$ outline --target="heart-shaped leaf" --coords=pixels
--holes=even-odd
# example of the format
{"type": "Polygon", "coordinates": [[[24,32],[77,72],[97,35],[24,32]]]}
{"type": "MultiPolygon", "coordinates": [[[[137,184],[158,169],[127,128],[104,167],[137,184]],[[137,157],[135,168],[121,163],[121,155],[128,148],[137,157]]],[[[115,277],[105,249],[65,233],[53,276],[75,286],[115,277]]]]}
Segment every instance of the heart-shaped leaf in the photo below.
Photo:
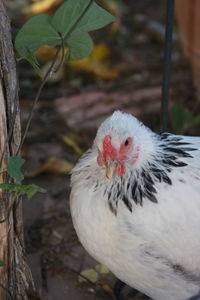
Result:
{"type": "Polygon", "coordinates": [[[67,33],[75,23],[76,22],[78,18],[87,6],[90,1],[91,0],[75,0],[77,1],[71,0],[67,0],[58,8],[55,14],[52,18],[52,25],[55,29],[55,30],[61,34],[63,38],[64,38],[67,33]]]}
{"type": "Polygon", "coordinates": [[[34,16],[25,23],[18,33],[16,37],[15,44],[15,46],[19,54],[22,58],[26,58],[29,53],[29,52],[33,52],[39,48],[44,45],[55,46],[59,44],[60,44],[60,37],[58,33],[56,31],[51,24],[50,19],[51,21],[51,17],[46,14],[40,14],[35,16],[34,16]]]}
{"type": "Polygon", "coordinates": [[[14,157],[10,157],[8,163],[7,167],[7,171],[11,178],[12,177],[15,181],[15,182],[20,183],[24,178],[24,176],[22,172],[21,171],[21,166],[24,164],[25,160],[19,157],[13,156],[14,157]]]}
{"type": "Polygon", "coordinates": [[[69,55],[68,59],[74,61],[72,60],[77,60],[81,59],[90,55],[93,46],[93,42],[89,34],[87,33],[81,34],[83,33],[78,33],[80,34],[73,35],[70,37],[69,38],[65,44],[69,49],[69,55]]]}
{"type": "MultiPolygon", "coordinates": [[[[57,32],[61,33],[62,37],[65,38],[68,33],[73,27],[90,2],[90,0],[69,0],[64,2],[64,3],[56,12],[52,19],[52,24],[57,32]]],[[[86,12],[77,24],[70,34],[71,35],[82,32],[87,32],[95,30],[100,28],[114,21],[115,18],[109,13],[94,2],[93,2],[86,12]]]]}

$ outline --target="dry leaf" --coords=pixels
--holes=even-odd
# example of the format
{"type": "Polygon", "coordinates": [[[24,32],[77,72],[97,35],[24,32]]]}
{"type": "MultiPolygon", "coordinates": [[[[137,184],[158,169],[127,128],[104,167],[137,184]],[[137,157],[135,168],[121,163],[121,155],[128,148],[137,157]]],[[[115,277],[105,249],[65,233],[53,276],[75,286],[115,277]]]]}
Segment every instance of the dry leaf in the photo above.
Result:
{"type": "Polygon", "coordinates": [[[110,57],[112,53],[110,48],[106,45],[104,44],[100,44],[95,46],[94,47],[92,53],[92,59],[95,61],[104,61],[102,60],[106,59],[110,57]]]}
{"type": "Polygon", "coordinates": [[[40,60],[41,59],[44,62],[48,62],[52,60],[54,58],[56,51],[56,49],[52,47],[48,46],[42,46],[44,47],[40,47],[36,52],[36,54],[40,60]]]}
{"type": "Polygon", "coordinates": [[[107,292],[110,293],[113,291],[111,287],[109,285],[105,284],[101,287],[107,292]]]}
{"type": "Polygon", "coordinates": [[[81,60],[69,62],[67,62],[69,65],[79,70],[92,73],[97,77],[104,79],[115,79],[117,78],[119,74],[118,70],[114,70],[109,67],[110,63],[109,62],[109,57],[110,57],[112,53],[110,49],[107,45],[103,44],[98,45],[94,46],[93,50],[90,56],[81,60]]]}
{"type": "MultiPolygon", "coordinates": [[[[51,47],[47,45],[40,47],[36,52],[37,57],[44,62],[48,62],[53,60],[55,56],[56,52],[56,49],[53,47],[51,47]]],[[[69,49],[66,46],[64,49],[64,52],[67,58],[67,53],[69,49]]],[[[60,51],[59,55],[60,59],[62,57],[62,53],[60,51]]],[[[58,58],[58,62],[60,63],[59,60],[58,58]]]]}
{"type": "Polygon", "coordinates": [[[28,18],[29,18],[34,15],[41,13],[50,13],[50,12],[55,10],[61,3],[61,0],[40,0],[27,7],[26,8],[24,11],[25,17],[28,18]]]}
{"type": "Polygon", "coordinates": [[[73,139],[66,135],[61,135],[61,139],[62,139],[64,143],[72,148],[73,148],[73,149],[78,155],[82,155],[83,151],[73,139]]]}
{"type": "Polygon", "coordinates": [[[104,265],[98,264],[100,265],[95,266],[95,268],[87,269],[83,270],[80,274],[78,278],[79,282],[85,282],[88,281],[84,278],[86,278],[90,281],[94,283],[96,283],[99,277],[99,275],[104,274],[108,274],[109,272],[109,271],[104,265]]]}
{"type": "Polygon", "coordinates": [[[29,176],[36,176],[42,173],[47,172],[58,173],[65,174],[71,170],[73,166],[74,165],[66,160],[54,157],[50,157],[52,158],[47,159],[41,166],[31,171],[28,175],[29,176]]]}
{"type": "Polygon", "coordinates": [[[91,293],[95,293],[95,289],[93,288],[88,288],[87,290],[91,293]]]}
{"type": "Polygon", "coordinates": [[[98,264],[95,268],[96,271],[100,274],[106,274],[110,273],[109,269],[103,265],[102,264],[98,264]]]}
{"type": "Polygon", "coordinates": [[[60,244],[63,238],[61,234],[55,230],[53,230],[50,236],[49,236],[47,241],[44,240],[44,243],[47,244],[47,243],[51,245],[55,245],[53,246],[60,244]]]}
{"type": "Polygon", "coordinates": [[[98,278],[98,274],[95,269],[85,269],[87,270],[83,270],[80,274],[78,278],[79,282],[87,282],[87,279],[92,282],[95,283],[97,282],[98,278]]]}
{"type": "MultiPolygon", "coordinates": [[[[111,50],[108,46],[104,44],[100,44],[93,47],[92,53],[89,57],[76,61],[67,61],[66,59],[65,63],[78,70],[85,72],[92,73],[97,77],[108,80],[115,79],[119,76],[119,71],[117,70],[112,69],[108,66],[110,65],[109,59],[112,54],[111,50]]],[[[37,50],[36,54],[40,60],[44,62],[48,62],[52,60],[54,58],[55,54],[55,48],[53,48],[48,46],[44,46],[37,50]]],[[[68,50],[67,46],[65,49],[66,54],[68,50]]]]}

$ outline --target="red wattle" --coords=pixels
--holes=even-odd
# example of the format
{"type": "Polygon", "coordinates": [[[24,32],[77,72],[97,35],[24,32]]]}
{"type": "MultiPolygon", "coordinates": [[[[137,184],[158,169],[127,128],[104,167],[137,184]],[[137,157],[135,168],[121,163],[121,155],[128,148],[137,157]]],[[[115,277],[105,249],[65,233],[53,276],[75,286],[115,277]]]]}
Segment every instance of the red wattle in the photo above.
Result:
{"type": "Polygon", "coordinates": [[[124,164],[120,163],[118,165],[118,172],[119,176],[123,176],[125,172],[124,168],[124,164]]]}

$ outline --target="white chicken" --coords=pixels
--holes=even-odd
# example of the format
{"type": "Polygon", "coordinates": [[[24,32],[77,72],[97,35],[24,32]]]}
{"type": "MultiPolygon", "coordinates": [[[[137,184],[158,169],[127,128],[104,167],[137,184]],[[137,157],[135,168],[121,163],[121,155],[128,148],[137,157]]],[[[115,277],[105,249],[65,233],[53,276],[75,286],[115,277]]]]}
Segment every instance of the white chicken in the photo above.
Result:
{"type": "Polygon", "coordinates": [[[73,223],[78,236],[82,244],[89,254],[102,264],[106,265],[119,279],[155,300],[185,300],[198,294],[200,290],[200,137],[180,136],[166,133],[159,135],[153,132],[130,114],[116,111],[112,116],[105,120],[99,128],[92,148],[85,153],[72,171],[70,205],[73,223]]]}

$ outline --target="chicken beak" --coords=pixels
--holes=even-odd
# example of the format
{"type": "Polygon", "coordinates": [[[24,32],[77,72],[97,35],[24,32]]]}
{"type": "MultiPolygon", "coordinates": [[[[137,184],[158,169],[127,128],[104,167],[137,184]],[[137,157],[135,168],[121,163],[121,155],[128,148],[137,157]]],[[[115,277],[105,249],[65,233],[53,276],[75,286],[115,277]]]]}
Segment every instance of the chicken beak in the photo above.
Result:
{"type": "Polygon", "coordinates": [[[105,172],[106,178],[111,179],[112,179],[115,174],[117,170],[117,163],[115,162],[107,162],[106,165],[105,172]]]}

